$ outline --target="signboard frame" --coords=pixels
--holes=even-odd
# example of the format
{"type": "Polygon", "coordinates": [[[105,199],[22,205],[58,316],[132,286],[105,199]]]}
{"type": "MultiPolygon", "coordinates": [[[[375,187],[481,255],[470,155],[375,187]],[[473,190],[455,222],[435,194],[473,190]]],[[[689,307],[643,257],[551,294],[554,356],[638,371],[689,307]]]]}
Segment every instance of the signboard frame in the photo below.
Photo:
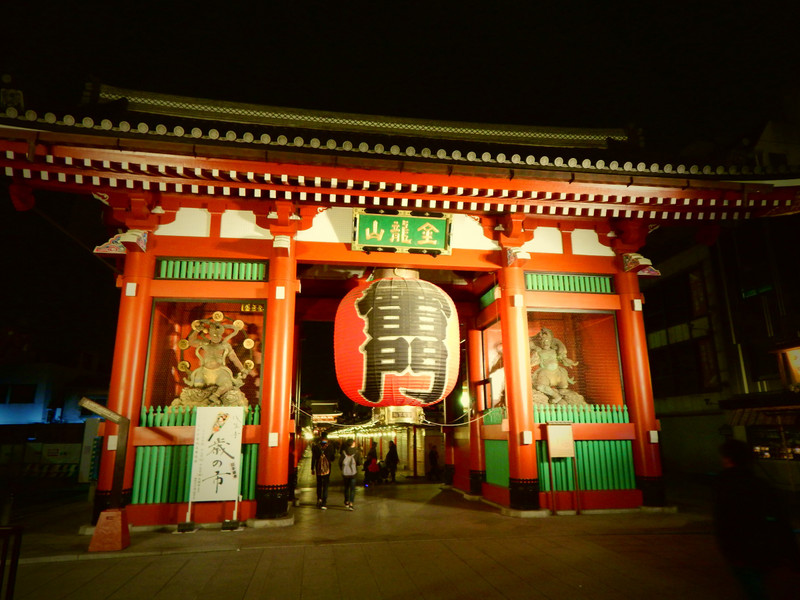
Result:
{"type": "Polygon", "coordinates": [[[394,252],[418,254],[441,255],[448,255],[452,253],[451,241],[452,215],[441,212],[404,210],[354,208],[353,219],[352,250],[371,252],[394,252]],[[437,240],[441,234],[441,243],[437,240]]]}

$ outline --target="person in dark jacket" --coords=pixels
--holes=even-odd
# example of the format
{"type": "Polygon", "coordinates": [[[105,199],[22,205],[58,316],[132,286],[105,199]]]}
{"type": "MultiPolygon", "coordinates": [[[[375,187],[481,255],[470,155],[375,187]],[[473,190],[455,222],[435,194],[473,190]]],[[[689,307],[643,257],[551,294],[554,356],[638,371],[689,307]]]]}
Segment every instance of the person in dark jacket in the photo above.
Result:
{"type": "Polygon", "coordinates": [[[785,566],[796,574],[798,563],[798,549],[788,513],[774,489],[763,479],[756,476],[750,468],[753,456],[750,446],[742,441],[729,439],[720,448],[723,469],[717,477],[713,487],[713,518],[714,530],[720,552],[742,586],[747,598],[770,598],[768,579],[769,573],[785,566]]]}
{"type": "Polygon", "coordinates": [[[441,481],[442,474],[439,465],[439,457],[437,448],[435,444],[431,444],[428,454],[428,479],[432,481],[441,481]]]}
{"type": "Polygon", "coordinates": [[[396,483],[396,472],[399,462],[399,458],[396,445],[394,441],[389,441],[389,449],[385,457],[385,463],[391,478],[391,483],[396,483]]]}
{"type": "Polygon", "coordinates": [[[339,465],[342,472],[344,484],[344,504],[350,510],[354,510],[353,504],[355,495],[356,480],[358,469],[362,462],[360,451],[358,447],[353,439],[347,439],[344,444],[339,459],[339,465]]]}
{"type": "Polygon", "coordinates": [[[317,505],[321,510],[326,510],[327,498],[332,465],[335,459],[335,451],[333,447],[328,441],[326,437],[322,437],[318,444],[312,445],[312,451],[311,472],[316,475],[317,483],[317,505]]]}

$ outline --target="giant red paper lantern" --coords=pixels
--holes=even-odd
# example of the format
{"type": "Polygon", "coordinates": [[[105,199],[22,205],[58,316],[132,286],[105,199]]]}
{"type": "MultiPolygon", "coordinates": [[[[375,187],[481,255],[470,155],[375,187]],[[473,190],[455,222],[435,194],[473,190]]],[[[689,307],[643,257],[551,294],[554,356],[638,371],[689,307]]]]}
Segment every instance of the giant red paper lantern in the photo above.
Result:
{"type": "Polygon", "coordinates": [[[338,307],[334,330],[335,367],[338,381],[345,394],[355,402],[369,406],[405,405],[428,406],[440,401],[454,388],[459,368],[459,340],[458,319],[454,303],[442,289],[424,280],[389,277],[375,280],[356,288],[347,294],[338,307]]]}

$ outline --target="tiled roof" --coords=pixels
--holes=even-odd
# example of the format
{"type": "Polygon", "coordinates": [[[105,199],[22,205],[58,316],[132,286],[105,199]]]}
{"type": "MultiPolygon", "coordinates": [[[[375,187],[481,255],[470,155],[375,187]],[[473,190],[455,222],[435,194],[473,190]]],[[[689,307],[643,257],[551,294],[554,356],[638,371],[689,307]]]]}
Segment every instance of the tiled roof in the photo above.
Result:
{"type": "MultiPolygon", "coordinates": [[[[375,158],[490,167],[532,168],[541,171],[602,173],[627,176],[649,176],[722,180],[756,180],[800,174],[800,165],[769,167],[738,165],[692,163],[675,160],[642,160],[640,152],[629,146],[608,146],[608,140],[621,143],[626,137],[621,130],[589,130],[546,128],[522,128],[444,123],[375,117],[332,115],[292,109],[253,110],[261,115],[260,119],[222,120],[224,112],[214,112],[211,105],[199,104],[205,108],[196,115],[171,110],[164,113],[128,111],[117,117],[106,115],[96,107],[86,106],[66,114],[39,113],[31,109],[21,113],[12,107],[0,114],[0,122],[15,126],[114,135],[127,138],[158,139],[195,143],[321,153],[357,158],[375,158]]],[[[237,110],[246,105],[231,105],[237,110]]]]}
{"type": "Polygon", "coordinates": [[[441,121],[327,112],[200,99],[129,90],[101,85],[96,95],[100,102],[112,102],[124,99],[130,112],[225,122],[247,125],[268,125],[311,130],[327,130],[392,135],[415,136],[435,139],[439,138],[475,142],[494,142],[549,147],[607,148],[608,140],[628,142],[628,134],[622,129],[535,127],[441,121]]]}

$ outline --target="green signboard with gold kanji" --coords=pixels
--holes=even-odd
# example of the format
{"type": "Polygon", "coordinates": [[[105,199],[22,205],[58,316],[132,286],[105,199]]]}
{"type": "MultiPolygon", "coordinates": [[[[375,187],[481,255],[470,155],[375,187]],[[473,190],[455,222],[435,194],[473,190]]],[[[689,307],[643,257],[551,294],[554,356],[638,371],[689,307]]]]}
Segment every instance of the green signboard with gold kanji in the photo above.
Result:
{"type": "Polygon", "coordinates": [[[406,211],[354,209],[354,231],[352,248],[356,250],[394,252],[419,253],[438,255],[443,254],[450,254],[450,235],[451,221],[448,214],[419,211],[406,211]]]}

